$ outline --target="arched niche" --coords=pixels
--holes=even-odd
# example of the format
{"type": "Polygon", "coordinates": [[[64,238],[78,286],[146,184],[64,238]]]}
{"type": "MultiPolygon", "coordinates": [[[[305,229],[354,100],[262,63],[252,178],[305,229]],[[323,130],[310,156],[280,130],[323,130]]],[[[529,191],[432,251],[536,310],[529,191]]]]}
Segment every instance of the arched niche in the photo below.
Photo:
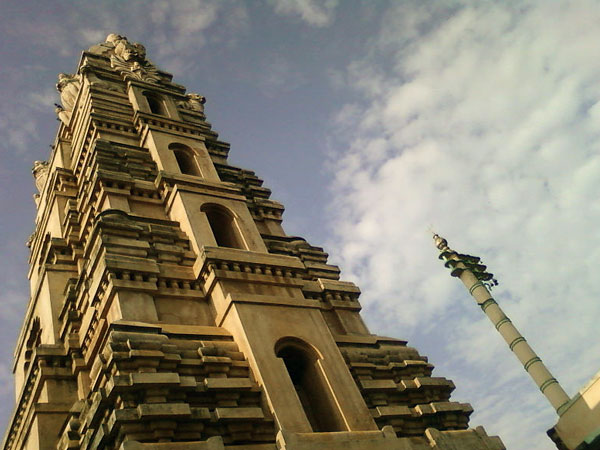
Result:
{"type": "Polygon", "coordinates": [[[143,94],[148,104],[150,111],[154,114],[165,116],[167,116],[166,110],[163,99],[157,94],[146,91],[143,94]]]}
{"type": "Polygon", "coordinates": [[[327,381],[320,362],[322,358],[315,348],[300,339],[290,337],[279,340],[275,346],[275,355],[282,360],[302,406],[306,417],[312,428],[313,432],[328,432],[347,431],[340,411],[327,381]]]}
{"type": "Polygon", "coordinates": [[[195,157],[195,152],[189,147],[185,145],[177,143],[171,143],[168,148],[173,152],[178,164],[180,170],[182,174],[197,176],[201,176],[201,173],[198,167],[195,157]]]}
{"type": "Polygon", "coordinates": [[[202,206],[201,211],[205,213],[211,228],[213,235],[218,246],[231,248],[246,249],[244,241],[238,228],[234,214],[223,206],[214,204],[206,204],[202,206]]]}

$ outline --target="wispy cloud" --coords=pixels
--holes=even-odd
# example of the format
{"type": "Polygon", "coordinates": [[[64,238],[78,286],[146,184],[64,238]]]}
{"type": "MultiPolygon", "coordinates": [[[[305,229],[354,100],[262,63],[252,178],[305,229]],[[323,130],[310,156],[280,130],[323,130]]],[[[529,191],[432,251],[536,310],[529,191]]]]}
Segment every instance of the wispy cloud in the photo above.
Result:
{"type": "Polygon", "coordinates": [[[349,65],[346,82],[360,94],[360,100],[344,106],[337,119],[347,138],[332,164],[337,178],[333,186],[337,235],[336,248],[347,278],[358,278],[365,293],[363,299],[372,320],[392,333],[399,328],[425,342],[424,324],[431,324],[446,338],[445,361],[437,361],[441,374],[447,371],[459,374],[458,385],[479,385],[480,391],[471,389],[465,399],[476,404],[501,388],[506,396],[518,396],[512,406],[505,401],[485,405],[481,417],[493,422],[485,425],[501,434],[509,449],[553,448],[543,431],[556,419],[490,325],[469,302],[458,281],[451,279],[437,259],[427,227],[432,225],[459,250],[482,255],[501,280],[498,299],[573,394],[600,365],[600,345],[589,340],[596,334],[594,320],[600,313],[600,289],[591,270],[600,254],[600,213],[597,184],[600,174],[600,84],[600,60],[591,56],[600,37],[600,11],[594,2],[560,3],[487,3],[464,2],[430,3],[407,0],[390,8],[367,56],[349,65]],[[516,433],[525,419],[536,428],[516,433]],[[531,391],[532,400],[516,406],[531,391]],[[577,372],[563,368],[578,365],[577,372]]]}
{"type": "Polygon", "coordinates": [[[338,0],[268,0],[268,3],[273,6],[276,13],[285,16],[297,17],[312,26],[319,27],[327,26],[333,21],[335,9],[338,4],[338,0]]]}
{"type": "MultiPolygon", "coordinates": [[[[3,309],[3,320],[18,323],[22,321],[25,307],[28,301],[28,294],[22,290],[6,287],[0,295],[0,303],[3,309]]],[[[11,283],[3,281],[3,285],[6,286],[11,283]]]]}
{"type": "Polygon", "coordinates": [[[247,18],[244,5],[229,1],[207,0],[183,0],[175,2],[160,0],[144,2],[115,2],[115,7],[110,7],[110,2],[73,4],[64,9],[63,14],[50,17],[30,17],[13,25],[7,33],[20,37],[24,36],[37,45],[44,46],[63,56],[70,56],[81,51],[82,44],[92,45],[102,41],[110,33],[120,33],[134,41],[139,40],[154,51],[148,56],[160,60],[166,69],[174,72],[183,71],[198,63],[189,58],[189,54],[204,46],[214,33],[223,40],[224,30],[220,27],[209,34],[206,31],[217,23],[226,23],[230,41],[243,26],[247,18]],[[51,23],[59,18],[62,23],[51,23]]]}
{"type": "Polygon", "coordinates": [[[4,147],[16,153],[23,154],[31,150],[31,145],[35,138],[36,124],[38,123],[28,113],[28,109],[15,107],[10,111],[0,111],[0,132],[4,136],[5,142],[4,147]]]}
{"type": "Polygon", "coordinates": [[[297,70],[286,57],[275,54],[270,54],[265,57],[262,65],[263,69],[258,77],[258,85],[263,93],[269,97],[273,97],[285,92],[289,92],[296,89],[307,81],[302,73],[297,70]]]}
{"type": "Polygon", "coordinates": [[[30,92],[27,96],[27,104],[33,109],[44,111],[52,110],[54,105],[58,99],[58,94],[55,88],[49,87],[41,91],[35,92],[30,92]]]}
{"type": "Polygon", "coordinates": [[[13,384],[14,382],[11,369],[7,363],[0,363],[0,396],[5,398],[10,396],[12,390],[14,389],[13,384]]]}

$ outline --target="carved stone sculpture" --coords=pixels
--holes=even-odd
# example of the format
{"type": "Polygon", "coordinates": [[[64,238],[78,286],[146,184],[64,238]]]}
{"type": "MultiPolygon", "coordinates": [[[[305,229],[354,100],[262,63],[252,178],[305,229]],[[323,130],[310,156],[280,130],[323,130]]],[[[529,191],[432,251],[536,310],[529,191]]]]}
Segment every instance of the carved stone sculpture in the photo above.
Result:
{"type": "Polygon", "coordinates": [[[38,161],[40,160],[34,162],[32,170],[32,173],[35,180],[35,185],[39,192],[41,192],[48,176],[49,166],[47,161],[38,161]]]}
{"type": "Polygon", "coordinates": [[[206,98],[200,94],[194,93],[190,93],[185,96],[187,100],[178,102],[178,106],[184,109],[195,111],[200,113],[204,113],[204,105],[206,102],[206,98]]]}
{"type": "Polygon", "coordinates": [[[92,46],[86,51],[90,53],[106,56],[108,56],[114,51],[115,47],[115,42],[126,38],[122,36],[117,34],[109,34],[104,42],[92,46]]]}
{"type": "Polygon", "coordinates": [[[130,43],[127,38],[120,35],[110,34],[107,38],[107,42],[114,44],[114,53],[111,57],[111,67],[117,70],[126,77],[132,77],[144,81],[152,83],[158,83],[160,79],[157,68],[151,62],[146,59],[146,51],[144,45],[137,43],[130,43]]]}
{"type": "Polygon", "coordinates": [[[112,44],[114,48],[115,45],[116,46],[119,41],[128,39],[126,37],[115,33],[112,33],[107,36],[106,41],[107,44],[112,44]]]}
{"type": "Polygon", "coordinates": [[[58,74],[58,82],[56,87],[60,94],[61,102],[64,109],[71,112],[74,106],[81,84],[79,75],[75,75],[63,73],[58,74]]]}
{"type": "Polygon", "coordinates": [[[128,62],[144,62],[146,58],[146,52],[145,48],[142,44],[138,43],[131,43],[125,38],[121,38],[123,39],[118,40],[115,46],[115,55],[128,62]]]}
{"type": "Polygon", "coordinates": [[[68,127],[70,122],[71,115],[71,111],[66,111],[61,105],[55,104],[55,113],[57,114],[58,118],[64,125],[68,127]]]}

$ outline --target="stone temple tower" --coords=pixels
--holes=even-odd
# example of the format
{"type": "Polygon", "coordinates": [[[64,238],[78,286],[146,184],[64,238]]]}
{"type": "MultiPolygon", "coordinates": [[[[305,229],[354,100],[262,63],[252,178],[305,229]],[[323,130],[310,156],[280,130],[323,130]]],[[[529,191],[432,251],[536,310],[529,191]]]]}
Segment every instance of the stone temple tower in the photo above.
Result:
{"type": "Polygon", "coordinates": [[[228,165],[229,145],[219,139],[204,116],[204,97],[189,93],[146,58],[144,46],[113,34],[83,53],[76,73],[59,75],[59,129],[49,160],[34,165],[38,210],[30,246],[31,297],[15,352],[16,407],[4,440],[3,450],[37,449],[288,450],[317,449],[347,450],[504,449],[498,437],[488,437],[482,428],[468,429],[471,405],[449,401],[453,382],[432,375],[433,366],[405,341],[370,334],[360,317],[359,290],[352,282],[339,280],[339,269],[327,263],[327,253],[298,237],[288,236],[281,227],[283,206],[274,200],[254,172],[228,165]]]}

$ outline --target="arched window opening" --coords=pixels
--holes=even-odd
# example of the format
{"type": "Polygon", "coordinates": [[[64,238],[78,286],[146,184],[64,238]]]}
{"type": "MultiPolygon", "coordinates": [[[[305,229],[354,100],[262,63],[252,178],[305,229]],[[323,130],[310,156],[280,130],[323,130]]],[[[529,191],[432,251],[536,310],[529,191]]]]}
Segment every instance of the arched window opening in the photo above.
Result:
{"type": "Polygon", "coordinates": [[[156,95],[148,92],[143,93],[146,99],[151,112],[154,114],[166,116],[166,111],[162,99],[156,95]]]}
{"type": "Polygon", "coordinates": [[[319,355],[306,344],[292,340],[276,346],[276,356],[282,359],[307,418],[314,432],[325,432],[346,431],[340,412],[336,404],[331,391],[326,382],[319,363],[319,355]]]}
{"type": "Polygon", "coordinates": [[[188,147],[181,144],[175,144],[177,143],[169,145],[169,149],[173,151],[178,164],[180,170],[182,174],[185,174],[197,176],[201,176],[199,169],[194,157],[194,152],[188,147]]]}
{"type": "Polygon", "coordinates": [[[223,208],[216,205],[206,205],[202,210],[206,215],[216,242],[218,246],[224,247],[244,249],[243,241],[237,228],[233,215],[223,208]]]}

